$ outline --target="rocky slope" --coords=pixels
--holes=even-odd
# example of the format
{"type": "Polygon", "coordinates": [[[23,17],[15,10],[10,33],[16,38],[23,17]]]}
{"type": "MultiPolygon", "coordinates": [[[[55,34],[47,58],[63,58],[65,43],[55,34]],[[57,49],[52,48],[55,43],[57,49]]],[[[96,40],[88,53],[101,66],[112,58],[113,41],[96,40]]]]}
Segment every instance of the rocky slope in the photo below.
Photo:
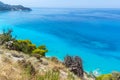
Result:
{"type": "Polygon", "coordinates": [[[0,69],[1,71],[0,76],[0,80],[94,80],[94,77],[86,74],[83,69],[82,66],[82,62],[80,58],[79,57],[75,57],[67,56],[64,61],[65,62],[61,62],[55,57],[53,57],[49,58],[45,56],[45,53],[48,51],[45,46],[38,46],[38,47],[29,40],[16,40],[12,35],[12,30],[8,30],[7,32],[5,31],[4,30],[2,34],[0,34],[0,69]]]}
{"type": "MultiPolygon", "coordinates": [[[[49,58],[43,57],[39,59],[35,58],[37,57],[30,56],[21,52],[19,52],[12,50],[5,49],[3,46],[0,46],[0,80],[83,80],[81,79],[80,78],[76,76],[72,73],[60,62],[56,59],[54,58],[49,58]]],[[[88,78],[86,74],[84,74],[84,80],[95,80],[92,78],[88,78]]]]}
{"type": "Polygon", "coordinates": [[[48,51],[45,45],[37,46],[34,44],[29,40],[18,40],[12,36],[12,30],[7,30],[6,32],[4,29],[2,34],[0,34],[0,80],[120,80],[120,73],[118,72],[113,72],[109,74],[96,75],[96,72],[92,72],[88,74],[89,73],[84,72],[84,70],[82,60],[79,56],[71,56],[67,55],[62,63],[56,57],[52,57],[50,58],[46,57],[46,52],[48,52],[48,51]]]}
{"type": "Polygon", "coordinates": [[[31,9],[23,6],[21,5],[14,5],[4,4],[4,3],[0,1],[0,11],[31,11],[31,9]]]}

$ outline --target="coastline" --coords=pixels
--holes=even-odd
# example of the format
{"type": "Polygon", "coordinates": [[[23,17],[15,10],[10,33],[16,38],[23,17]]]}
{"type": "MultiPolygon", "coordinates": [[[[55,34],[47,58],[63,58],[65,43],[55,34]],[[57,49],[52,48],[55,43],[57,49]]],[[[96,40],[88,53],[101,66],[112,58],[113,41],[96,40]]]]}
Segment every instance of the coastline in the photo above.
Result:
{"type": "MultiPolygon", "coordinates": [[[[46,36],[45,35],[47,34],[42,33],[44,34],[39,34],[38,32],[30,30],[24,29],[21,30],[21,28],[14,28],[13,36],[17,36],[17,39],[23,40],[27,39],[32,40],[32,42],[38,46],[39,45],[46,45],[49,51],[47,51],[49,52],[45,55],[49,57],[54,57],[52,56],[56,57],[61,61],[63,61],[65,56],[68,54],[69,55],[70,54],[72,56],[77,56],[76,52],[77,53],[78,52],[82,54],[84,53],[88,53],[86,52],[81,52],[83,51],[79,52],[79,51],[72,53],[72,51],[69,51],[69,53],[65,52],[65,50],[63,49],[58,49],[57,51],[56,46],[52,48],[50,47],[54,45],[51,44],[48,48],[47,43],[49,42],[46,43],[42,42],[46,40],[46,36]],[[24,35],[24,33],[18,33],[21,32],[30,32],[27,34],[28,35],[24,35]],[[61,53],[65,55],[63,55],[61,57],[61,53]],[[61,51],[63,52],[58,52],[58,50],[61,51]],[[39,41],[41,43],[38,43],[38,39],[39,41]],[[32,38],[31,36],[32,36],[34,36],[32,38]],[[33,35],[38,35],[36,36],[33,35]],[[28,34],[30,33],[32,34],[28,34]],[[30,35],[31,35],[30,37],[29,35],[30,35]]],[[[96,67],[97,62],[93,64],[89,64],[85,62],[88,60],[86,56],[91,56],[91,54],[86,54],[86,55],[81,57],[79,53],[79,55],[83,60],[84,65],[83,63],[84,67],[84,68],[87,73],[94,72],[95,71],[96,72],[99,68],[99,74],[104,74],[111,73],[113,70],[112,70],[108,72],[101,72],[104,70],[102,70],[98,67],[96,67]]],[[[59,43],[59,39],[60,38],[56,39],[54,37],[53,36],[49,37],[49,38],[53,37],[52,41],[53,40],[57,41],[58,40],[59,43]]],[[[51,42],[53,42],[48,39],[47,41],[51,42]]],[[[117,71],[119,70],[114,70],[116,71],[117,71]]],[[[89,62],[91,63],[90,60],[89,62]]],[[[104,69],[103,67],[102,69],[104,69]]],[[[48,34],[47,35],[48,37],[48,34]]],[[[81,49],[82,51],[82,48],[81,49]]]]}
{"type": "MultiPolygon", "coordinates": [[[[34,57],[35,58],[38,60],[41,60],[38,62],[43,62],[43,60],[47,61],[50,60],[56,64],[60,64],[62,65],[61,67],[63,68],[60,68],[59,66],[59,69],[58,68],[54,65],[52,64],[53,67],[57,68],[57,71],[59,71],[59,70],[60,69],[67,69],[68,73],[65,73],[69,75],[69,71],[74,74],[72,75],[75,79],[75,75],[77,80],[81,79],[84,80],[84,79],[87,80],[102,80],[106,79],[111,80],[111,79],[116,80],[118,80],[120,75],[120,73],[118,72],[114,72],[107,74],[99,74],[99,69],[98,69],[95,71],[87,73],[84,69],[83,70],[84,66],[82,66],[82,59],[78,56],[73,56],[75,57],[67,55],[64,60],[64,61],[61,62],[58,58],[51,56],[53,57],[48,57],[46,56],[46,52],[48,52],[47,48],[43,45],[39,46],[38,47],[29,40],[19,40],[14,38],[11,33],[12,33],[12,30],[8,30],[7,33],[5,29],[1,35],[0,33],[0,43],[1,41],[0,46],[1,44],[0,49],[1,54],[5,54],[3,55],[9,56],[9,57],[6,58],[10,60],[10,55],[13,57],[17,58],[16,59],[12,58],[14,59],[13,62],[16,61],[19,63],[25,59],[25,55],[26,55],[26,59],[27,59],[29,55],[29,59],[30,58],[34,57]],[[76,73],[76,70],[78,71],[80,68],[80,72],[76,73]],[[78,69],[74,69],[77,67],[78,69]],[[78,66],[75,65],[78,64],[78,66]],[[73,70],[73,71],[71,70],[72,68],[73,70]],[[16,53],[17,51],[17,55],[16,53]],[[72,67],[73,65],[73,69],[72,67]],[[10,53],[7,53],[8,52],[10,53]],[[19,59],[20,58],[22,59],[19,59]],[[79,63],[76,63],[77,62],[79,63]]],[[[28,66],[34,66],[30,68],[34,69],[35,64],[33,65],[33,63],[27,64],[26,62],[24,63],[28,65],[28,66]]],[[[44,62],[44,66],[45,64],[47,68],[48,63],[44,62]]],[[[32,74],[34,74],[33,70],[32,69],[32,74]]],[[[3,61],[2,64],[4,63],[3,61]]],[[[56,68],[55,71],[56,73],[56,68]]],[[[2,58],[4,58],[3,56],[2,58]]],[[[67,78],[69,78],[68,76],[67,78]]],[[[56,78],[55,80],[57,80],[56,78]]],[[[1,58],[1,55],[0,56],[1,58]]],[[[23,62],[22,63],[23,65],[23,62]]],[[[54,70],[53,71],[54,73],[54,70]]],[[[61,75],[61,72],[60,73],[61,75]]]]}
{"type": "Polygon", "coordinates": [[[77,12],[73,10],[63,10],[63,12],[61,8],[61,11],[55,9],[51,10],[47,11],[49,10],[39,9],[41,10],[32,10],[34,11],[28,13],[24,12],[23,11],[21,15],[21,12],[11,12],[3,14],[0,17],[1,17],[0,22],[1,20],[0,26],[0,30],[2,25],[3,29],[4,27],[8,28],[12,28],[15,32],[14,36],[17,35],[17,38],[20,39],[28,39],[32,41],[33,43],[38,44],[42,44],[47,46],[50,52],[49,51],[48,56],[59,56],[57,57],[61,60],[67,54],[69,54],[73,56],[78,55],[83,59],[84,65],[85,70],[90,72],[95,70],[99,68],[101,73],[104,74],[112,72],[113,70],[116,71],[120,71],[119,68],[119,44],[118,46],[120,38],[116,36],[119,36],[119,21],[117,17],[114,15],[120,16],[116,13],[120,11],[119,10],[115,10],[114,14],[110,13],[113,11],[109,10],[105,12],[99,11],[93,11],[93,14],[89,13],[89,10],[85,11],[78,10],[77,12]],[[104,42],[108,43],[112,43],[115,48],[115,49],[109,51],[109,49],[105,50],[93,49],[94,48],[96,48],[97,43],[94,43],[94,39],[95,41],[97,37],[98,42],[103,40],[108,40],[108,42],[106,41],[104,42]],[[85,45],[90,46],[91,46],[89,49],[84,46],[84,42],[85,44],[87,38],[88,42],[93,41],[94,45],[93,44],[94,47],[88,44],[85,45]],[[107,14],[110,15],[114,16],[112,17],[106,16],[107,14]],[[76,28],[72,28],[75,24],[76,28]],[[95,14],[96,12],[101,14],[95,14]],[[72,17],[70,13],[74,13],[72,15],[72,17]],[[83,42],[82,44],[81,40],[82,38],[83,42]],[[104,12],[106,15],[103,16],[104,12]],[[73,21],[70,22],[71,18],[73,21]],[[14,15],[16,17],[11,17],[14,15]],[[109,26],[109,23],[113,23],[111,24],[109,26]],[[111,29],[108,31],[109,27],[111,29]],[[84,36],[85,38],[85,43],[84,40],[84,36]],[[91,21],[95,21],[94,23],[91,21]],[[82,36],[81,38],[81,34],[83,34],[82,36]],[[80,24],[76,23],[79,22],[80,24]],[[84,28],[82,27],[83,25],[84,27],[84,28]],[[111,63],[108,62],[111,61],[111,63]],[[84,14],[86,13],[87,15],[84,14]],[[79,16],[82,15],[84,16],[79,16]],[[89,25],[84,25],[87,24],[89,25]],[[65,28],[63,27],[66,26],[65,28]],[[112,67],[107,67],[110,66],[112,67]],[[89,21],[88,19],[89,17],[89,21]],[[71,39],[71,43],[70,41],[71,39]],[[112,62],[112,66],[111,64],[112,62]]]}

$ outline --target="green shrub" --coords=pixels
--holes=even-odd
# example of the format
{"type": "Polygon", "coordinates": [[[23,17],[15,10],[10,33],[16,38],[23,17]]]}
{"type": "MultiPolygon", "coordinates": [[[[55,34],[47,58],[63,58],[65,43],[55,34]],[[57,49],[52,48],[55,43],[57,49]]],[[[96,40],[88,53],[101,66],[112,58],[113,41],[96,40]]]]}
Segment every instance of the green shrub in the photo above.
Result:
{"type": "Polygon", "coordinates": [[[97,80],[120,80],[120,73],[118,72],[114,72],[111,74],[105,74],[100,76],[95,79],[97,80]]]}
{"type": "Polygon", "coordinates": [[[36,45],[31,43],[31,41],[29,40],[18,40],[14,42],[13,45],[14,49],[18,51],[20,51],[31,54],[34,49],[36,49],[36,45]]]}
{"type": "Polygon", "coordinates": [[[45,54],[48,50],[47,51],[46,46],[43,45],[38,47],[38,49],[35,44],[31,44],[33,43],[29,40],[17,40],[15,41],[14,41],[13,45],[13,49],[19,51],[21,51],[25,53],[32,54],[38,54],[42,56],[45,56],[45,54]]]}
{"type": "Polygon", "coordinates": [[[0,36],[0,44],[4,44],[6,42],[11,41],[15,41],[17,39],[13,38],[12,33],[13,31],[10,29],[6,30],[8,31],[3,30],[3,32],[0,36]]]}
{"type": "Polygon", "coordinates": [[[37,47],[39,48],[37,49],[41,49],[46,50],[46,46],[44,45],[42,45],[37,47]]]}
{"type": "Polygon", "coordinates": [[[112,75],[110,74],[104,74],[106,75],[102,75],[96,78],[96,80],[115,80],[113,79],[112,79],[112,75]]]}
{"type": "Polygon", "coordinates": [[[32,54],[33,53],[34,54],[38,54],[42,56],[45,56],[45,52],[46,54],[47,50],[45,50],[37,48],[38,49],[33,50],[32,54]]]}
{"type": "Polygon", "coordinates": [[[34,44],[28,44],[28,51],[31,52],[35,49],[36,49],[36,45],[34,44]]]}
{"type": "Polygon", "coordinates": [[[41,45],[43,46],[40,46],[32,51],[32,54],[39,54],[41,56],[45,56],[45,53],[49,51],[47,50],[45,45],[41,45]]]}
{"type": "Polygon", "coordinates": [[[14,38],[13,38],[12,34],[12,30],[8,29],[10,30],[6,31],[4,30],[2,34],[0,36],[0,44],[4,44],[5,43],[6,48],[11,49],[9,50],[14,50],[21,51],[28,54],[33,54],[31,53],[36,54],[38,54],[42,56],[45,56],[45,53],[49,51],[47,50],[45,45],[40,46],[36,47],[35,43],[34,45],[30,40],[17,40],[14,38]]]}

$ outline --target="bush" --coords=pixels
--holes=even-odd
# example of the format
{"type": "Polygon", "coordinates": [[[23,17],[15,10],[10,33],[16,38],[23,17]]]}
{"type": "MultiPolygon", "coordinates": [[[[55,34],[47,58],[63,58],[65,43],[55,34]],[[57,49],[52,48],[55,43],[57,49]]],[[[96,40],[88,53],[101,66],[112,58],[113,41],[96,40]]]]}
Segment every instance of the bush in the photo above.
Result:
{"type": "Polygon", "coordinates": [[[44,45],[40,45],[42,46],[38,46],[38,49],[46,50],[46,46],[44,45]]]}
{"type": "Polygon", "coordinates": [[[96,78],[96,80],[120,80],[120,73],[118,72],[114,72],[111,74],[107,74],[101,75],[96,78]]]}
{"type": "Polygon", "coordinates": [[[49,51],[47,50],[45,45],[43,45],[38,47],[37,48],[35,44],[31,44],[33,43],[29,40],[17,40],[14,38],[13,38],[12,34],[12,30],[10,29],[7,31],[3,30],[3,32],[0,36],[0,44],[4,44],[5,43],[6,48],[11,49],[9,50],[14,50],[21,51],[28,54],[33,54],[31,53],[36,54],[38,54],[42,56],[45,56],[45,53],[49,51]]]}
{"type": "Polygon", "coordinates": [[[33,50],[32,53],[34,54],[38,54],[42,56],[45,56],[45,54],[47,51],[47,50],[36,48],[38,49],[33,50]]]}
{"type": "Polygon", "coordinates": [[[15,41],[17,39],[13,38],[12,33],[13,31],[10,29],[6,30],[8,31],[3,30],[3,32],[0,36],[0,44],[4,44],[6,42],[11,41],[15,41]]]}
{"type": "Polygon", "coordinates": [[[96,78],[98,79],[95,80],[113,80],[112,77],[112,75],[110,74],[104,74],[106,75],[102,75],[96,78]]]}
{"type": "Polygon", "coordinates": [[[13,44],[14,50],[20,51],[31,54],[34,49],[36,49],[36,45],[31,43],[31,41],[29,40],[16,40],[13,44]]]}
{"type": "Polygon", "coordinates": [[[28,54],[39,54],[41,56],[45,56],[45,53],[49,51],[48,50],[47,51],[46,46],[42,45],[43,46],[36,47],[36,45],[35,44],[31,44],[33,43],[29,40],[16,40],[16,42],[15,40],[10,48],[14,50],[21,51],[28,54]]]}

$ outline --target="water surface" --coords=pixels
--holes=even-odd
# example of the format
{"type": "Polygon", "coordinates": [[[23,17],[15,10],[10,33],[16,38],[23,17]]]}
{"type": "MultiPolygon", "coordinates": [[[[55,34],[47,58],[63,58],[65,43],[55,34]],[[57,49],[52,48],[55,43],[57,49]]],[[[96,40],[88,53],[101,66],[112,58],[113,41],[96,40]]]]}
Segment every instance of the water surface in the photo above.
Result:
{"type": "Polygon", "coordinates": [[[120,20],[120,9],[49,9],[37,8],[33,8],[33,12],[16,12],[18,11],[12,12],[0,12],[0,32],[4,29],[12,28],[14,31],[13,36],[17,35],[17,39],[29,39],[34,43],[37,45],[46,45],[49,51],[46,56],[55,56],[59,58],[61,60],[68,54],[73,56],[77,55],[81,57],[83,59],[84,67],[85,70],[90,72],[91,71],[95,71],[93,70],[99,69],[101,73],[108,73],[112,71],[120,71],[120,20]]]}

